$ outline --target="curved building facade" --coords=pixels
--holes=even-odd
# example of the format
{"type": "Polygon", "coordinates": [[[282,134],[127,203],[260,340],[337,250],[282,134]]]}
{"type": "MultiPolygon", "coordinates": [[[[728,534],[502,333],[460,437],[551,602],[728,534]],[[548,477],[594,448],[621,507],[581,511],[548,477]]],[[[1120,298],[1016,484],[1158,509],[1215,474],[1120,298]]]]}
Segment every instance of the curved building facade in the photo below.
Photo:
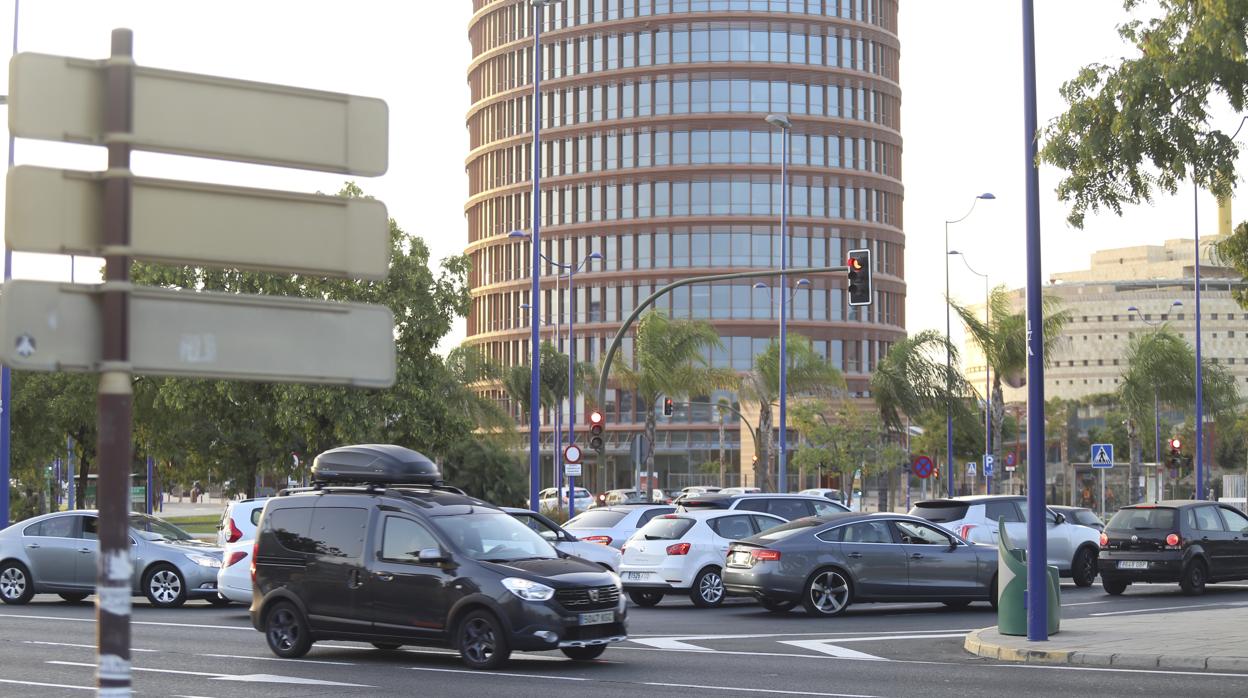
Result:
{"type": "MultiPolygon", "coordinates": [[[[846,250],[867,246],[874,252],[874,304],[862,309],[847,306],[844,275],[820,275],[793,290],[789,331],[807,336],[845,374],[852,392],[865,393],[872,368],[904,331],[904,299],[899,62],[896,0],[561,0],[542,9],[541,251],[549,259],[568,264],[596,252],[603,256],[575,276],[576,356],[596,364],[623,317],[657,286],[691,275],[780,266],[782,132],[765,122],[768,113],[791,118],[789,235],[792,267],[844,264],[846,250]]],[[[504,366],[527,363],[530,243],[507,233],[532,228],[533,10],[526,0],[475,0],[469,34],[474,56],[468,75],[473,103],[466,118],[470,136],[467,252],[472,261],[468,340],[504,366]]],[[[716,325],[725,345],[710,357],[715,364],[744,371],[777,330],[779,290],[755,290],[753,280],[680,288],[657,306],[673,317],[707,319],[716,325]]],[[[719,459],[719,425],[709,406],[692,404],[661,425],[659,461],[674,476],[697,470],[698,461],[719,459]]],[[[627,454],[630,432],[640,430],[645,406],[612,389],[606,408],[613,454],[627,454]]],[[[542,271],[541,317],[543,338],[555,338],[555,322],[567,323],[573,300],[548,264],[542,271]]],[[[733,420],[726,430],[730,459],[738,458],[738,425],[733,420]]]]}

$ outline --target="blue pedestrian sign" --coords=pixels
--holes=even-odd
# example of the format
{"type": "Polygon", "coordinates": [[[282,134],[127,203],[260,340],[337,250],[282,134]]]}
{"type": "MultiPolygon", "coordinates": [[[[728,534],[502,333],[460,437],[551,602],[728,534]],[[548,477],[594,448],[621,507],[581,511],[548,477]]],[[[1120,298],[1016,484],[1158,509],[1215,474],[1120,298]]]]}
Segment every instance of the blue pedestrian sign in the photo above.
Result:
{"type": "Polygon", "coordinates": [[[1091,449],[1091,465],[1095,468],[1112,468],[1114,464],[1113,444],[1092,444],[1091,449]]]}

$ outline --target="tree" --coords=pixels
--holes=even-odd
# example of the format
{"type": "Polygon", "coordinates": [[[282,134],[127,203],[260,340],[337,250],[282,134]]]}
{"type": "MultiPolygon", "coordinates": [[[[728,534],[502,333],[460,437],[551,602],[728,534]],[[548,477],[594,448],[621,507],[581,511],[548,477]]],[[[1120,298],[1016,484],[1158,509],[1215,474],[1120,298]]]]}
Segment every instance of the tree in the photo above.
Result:
{"type": "MultiPolygon", "coordinates": [[[[1145,19],[1133,19],[1118,27],[1119,35],[1133,47],[1133,53],[1115,65],[1091,64],[1060,88],[1069,108],[1043,129],[1040,159],[1067,171],[1057,190],[1061,199],[1072,204],[1069,222],[1081,228],[1087,211],[1107,208],[1120,215],[1124,205],[1150,201],[1156,189],[1174,194],[1180,181],[1188,179],[1224,199],[1232,194],[1238,148],[1227,134],[1209,125],[1211,99],[1225,100],[1236,113],[1243,113],[1248,95],[1248,63],[1245,58],[1248,5],[1240,0],[1160,0],[1154,3],[1161,15],[1145,19]]],[[[1132,11],[1142,4],[1139,0],[1123,0],[1124,9],[1132,11]]],[[[1235,265],[1248,264],[1240,249],[1235,265]]]]}
{"type": "MultiPolygon", "coordinates": [[[[540,345],[539,404],[546,409],[556,408],[566,396],[568,389],[568,377],[567,370],[568,356],[558,351],[548,340],[540,345]]],[[[514,403],[518,405],[523,418],[528,419],[531,402],[532,371],[527,364],[517,364],[509,369],[505,375],[504,384],[514,403]]]]}
{"type": "Polygon", "coordinates": [[[456,483],[471,495],[498,505],[524,506],[528,493],[527,464],[520,461],[515,453],[507,450],[502,444],[489,440],[466,438],[455,443],[446,454],[443,475],[447,482],[456,483]]]}
{"type": "MultiPolygon", "coordinates": [[[[777,339],[772,339],[762,353],[755,356],[753,370],[741,378],[740,395],[743,401],[759,403],[759,416],[755,440],[758,458],[755,463],[755,484],[768,490],[773,484],[771,462],[775,450],[772,411],[779,404],[780,358],[780,347],[777,339]]],[[[815,351],[809,339],[800,335],[789,335],[787,342],[787,396],[790,400],[799,395],[827,396],[838,390],[844,390],[845,382],[840,372],[815,351]]]]}
{"type": "Polygon", "coordinates": [[[637,326],[633,365],[617,361],[613,366],[620,387],[634,392],[637,402],[646,406],[644,459],[647,472],[654,471],[654,447],[660,398],[664,396],[679,397],[706,394],[716,389],[733,387],[737,377],[729,370],[710,367],[708,357],[709,349],[723,346],[713,327],[704,321],[674,320],[653,309],[644,314],[637,326]]]}
{"type": "MultiPolygon", "coordinates": [[[[1003,285],[993,289],[989,297],[989,317],[986,323],[972,308],[953,303],[953,308],[967,329],[970,338],[983,353],[992,372],[992,412],[990,416],[994,461],[1001,463],[1002,440],[1001,433],[1005,409],[1002,385],[1004,381],[1024,380],[1028,355],[1028,328],[1025,310],[1014,311],[1011,296],[1003,285]]],[[[1042,328],[1044,340],[1043,355],[1047,364],[1070,318],[1069,311],[1062,308],[1059,300],[1047,295],[1042,300],[1042,328]]]]}
{"type": "Polygon", "coordinates": [[[926,330],[895,343],[884,358],[880,360],[871,378],[871,393],[885,425],[893,431],[902,431],[904,427],[902,416],[913,417],[927,410],[943,410],[947,404],[962,418],[970,414],[964,398],[973,394],[973,389],[958,370],[958,351],[947,342],[942,334],[934,330],[926,330]],[[945,360],[947,350],[953,358],[948,365],[945,360]]]}
{"type": "Polygon", "coordinates": [[[66,436],[73,439],[78,484],[75,488],[76,508],[86,508],[86,483],[95,461],[96,447],[96,394],[97,380],[90,374],[53,373],[14,371],[12,375],[12,451],[13,477],[20,480],[37,476],[36,470],[64,452],[66,436]]]}

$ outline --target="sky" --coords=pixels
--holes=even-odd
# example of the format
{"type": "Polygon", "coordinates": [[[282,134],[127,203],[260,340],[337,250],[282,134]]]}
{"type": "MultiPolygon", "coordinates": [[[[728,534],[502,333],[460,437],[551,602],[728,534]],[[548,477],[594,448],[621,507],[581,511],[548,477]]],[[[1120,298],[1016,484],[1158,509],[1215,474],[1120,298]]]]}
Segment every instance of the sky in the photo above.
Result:
{"type": "MultiPolygon", "coordinates": [[[[21,0],[18,50],[90,58],[106,58],[112,28],[133,29],[136,62],[141,65],[293,85],[381,98],[390,106],[390,170],[379,178],[354,178],[366,192],[382,200],[402,228],[425,239],[435,261],[461,252],[467,240],[463,206],[468,190],[464,164],[469,145],[464,121],[470,102],[465,73],[472,54],[466,36],[472,0],[264,0],[199,2],[159,0],[21,0]]],[[[904,207],[908,331],[944,327],[944,269],[931,261],[943,258],[944,221],[962,218],[980,193],[992,192],[996,200],[980,201],[967,219],[950,227],[950,248],[964,251],[973,268],[1012,288],[1023,285],[1025,215],[1021,3],[1002,0],[901,0],[900,15],[904,207]]],[[[1065,224],[1067,210],[1054,194],[1060,172],[1041,169],[1042,274],[1086,268],[1092,251],[1192,235],[1192,191],[1128,210],[1121,219],[1109,212],[1089,217],[1082,232],[1065,224]]],[[[1045,0],[1036,3],[1037,102],[1041,126],[1063,111],[1059,86],[1089,62],[1115,62],[1129,51],[1114,29],[1126,18],[1120,0],[1045,0]]],[[[136,152],[132,169],[139,175],[298,191],[337,191],[346,179],[342,176],[136,152]]],[[[16,164],[102,171],[106,159],[102,148],[18,139],[14,153],[16,164]]],[[[70,258],[16,253],[12,272],[16,278],[70,279],[70,258]]],[[[950,268],[953,299],[969,303],[982,299],[983,283],[954,258],[950,268]]],[[[1213,196],[1201,194],[1199,217],[1202,231],[1210,235],[1217,225],[1213,196]]],[[[13,0],[0,0],[0,40],[7,46],[12,36],[13,0]]],[[[98,279],[98,260],[77,258],[74,275],[81,283],[98,279]]],[[[1227,110],[1215,125],[1232,131],[1240,120],[1227,110]]],[[[446,351],[464,337],[463,321],[442,345],[446,351]]]]}

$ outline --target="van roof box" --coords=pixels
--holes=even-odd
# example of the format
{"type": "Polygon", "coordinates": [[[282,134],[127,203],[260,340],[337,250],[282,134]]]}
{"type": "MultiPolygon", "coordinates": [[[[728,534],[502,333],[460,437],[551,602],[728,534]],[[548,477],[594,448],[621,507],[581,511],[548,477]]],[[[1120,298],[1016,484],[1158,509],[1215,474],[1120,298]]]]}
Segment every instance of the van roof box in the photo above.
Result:
{"type": "Polygon", "coordinates": [[[420,453],[400,446],[388,444],[363,444],[344,446],[328,450],[316,456],[311,468],[312,482],[323,484],[350,484],[420,485],[437,486],[442,485],[442,476],[438,467],[432,460],[420,453]]]}

